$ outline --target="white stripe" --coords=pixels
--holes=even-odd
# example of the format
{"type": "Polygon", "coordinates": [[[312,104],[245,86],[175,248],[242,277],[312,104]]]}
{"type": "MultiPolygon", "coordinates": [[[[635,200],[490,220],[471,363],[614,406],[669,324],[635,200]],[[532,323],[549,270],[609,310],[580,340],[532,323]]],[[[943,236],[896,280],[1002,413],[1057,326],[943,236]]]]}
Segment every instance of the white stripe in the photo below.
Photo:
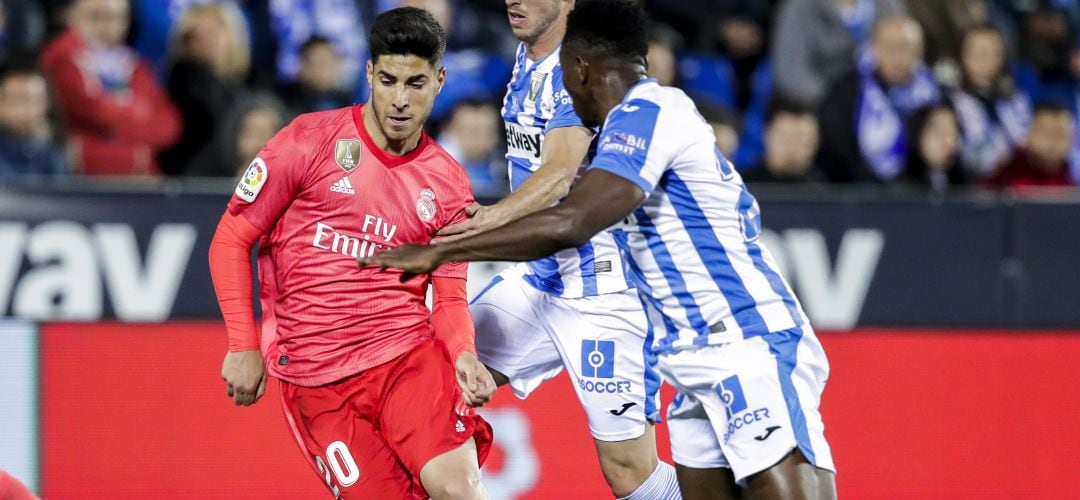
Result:
{"type": "Polygon", "coordinates": [[[39,492],[37,414],[38,408],[37,391],[38,375],[37,371],[38,345],[37,327],[30,322],[13,321],[0,321],[0,399],[0,470],[6,471],[35,491],[39,492]]]}

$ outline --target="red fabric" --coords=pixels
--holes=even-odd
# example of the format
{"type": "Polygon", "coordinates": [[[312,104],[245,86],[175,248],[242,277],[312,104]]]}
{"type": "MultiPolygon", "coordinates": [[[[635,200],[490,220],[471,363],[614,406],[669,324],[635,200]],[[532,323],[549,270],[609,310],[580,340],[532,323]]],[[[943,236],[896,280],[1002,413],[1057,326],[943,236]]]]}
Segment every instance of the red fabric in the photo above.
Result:
{"type": "Polygon", "coordinates": [[[466,351],[476,354],[475,343],[475,328],[468,305],[466,279],[456,278],[434,277],[432,281],[434,286],[434,305],[431,317],[431,322],[436,336],[446,344],[452,362],[456,362],[459,355],[466,351]]]}
{"type": "MultiPolygon", "coordinates": [[[[353,107],[301,116],[277,134],[259,154],[228,206],[229,213],[242,217],[266,233],[260,243],[258,262],[264,322],[271,319],[277,323],[275,338],[265,341],[271,373],[296,385],[315,386],[339,380],[391,360],[434,336],[425,300],[430,276],[422,276],[401,284],[399,270],[359,269],[354,257],[405,244],[428,244],[440,228],[465,220],[465,208],[474,201],[464,169],[425,135],[418,149],[400,158],[375,151],[353,107]],[[336,155],[351,141],[361,149],[352,155],[356,165],[339,166],[336,155]]],[[[432,275],[464,279],[468,270],[464,263],[444,265],[432,275]]]]}
{"type": "Polygon", "coordinates": [[[1056,173],[1049,173],[1038,168],[1026,152],[1021,148],[993,174],[985,183],[990,186],[1015,188],[1072,186],[1073,182],[1070,176],[1067,163],[1063,161],[1056,173]]]}
{"type": "Polygon", "coordinates": [[[263,232],[254,227],[243,218],[226,212],[222,217],[210,246],[209,259],[210,269],[215,291],[228,333],[228,351],[234,352],[260,348],[260,338],[255,325],[253,305],[253,277],[250,258],[252,248],[263,232]]]}
{"type": "MultiPolygon", "coordinates": [[[[130,175],[134,174],[155,175],[160,172],[154,155],[177,141],[181,131],[181,119],[177,110],[154,78],[153,70],[143,61],[137,60],[127,89],[121,93],[110,93],[104,89],[100,78],[90,71],[92,49],[70,29],[47,45],[42,54],[41,63],[59,102],[76,154],[76,162],[85,174],[130,175]]],[[[138,57],[130,52],[132,58],[138,57]]]]}
{"type": "Polygon", "coordinates": [[[326,481],[332,492],[336,487],[342,498],[429,498],[420,481],[420,470],[432,458],[459,447],[471,437],[476,441],[479,464],[484,463],[492,443],[492,428],[472,409],[462,404],[462,396],[445,348],[439,340],[432,340],[421,344],[390,362],[330,385],[309,388],[282,382],[281,395],[287,421],[301,450],[321,480],[326,481]]]}
{"type": "Polygon", "coordinates": [[[38,500],[38,497],[31,492],[27,487],[4,471],[0,470],[0,500],[38,500]]]}

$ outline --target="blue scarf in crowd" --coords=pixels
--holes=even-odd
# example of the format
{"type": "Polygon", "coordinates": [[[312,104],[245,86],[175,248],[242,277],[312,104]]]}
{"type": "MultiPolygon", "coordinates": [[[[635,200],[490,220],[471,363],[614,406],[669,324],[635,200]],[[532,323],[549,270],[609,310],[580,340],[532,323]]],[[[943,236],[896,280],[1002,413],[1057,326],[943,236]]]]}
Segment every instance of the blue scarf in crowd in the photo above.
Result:
{"type": "Polygon", "coordinates": [[[980,175],[989,174],[1008,158],[1014,148],[1024,142],[1030,125],[1032,110],[1030,100],[1022,91],[1016,91],[1010,95],[998,98],[993,104],[994,118],[982,100],[962,90],[955,90],[951,95],[961,129],[962,137],[962,156],[965,164],[980,175]]]}
{"type": "Polygon", "coordinates": [[[935,103],[939,98],[939,91],[931,72],[921,64],[916,70],[910,81],[904,85],[884,88],[875,76],[874,65],[868,57],[859,66],[861,83],[859,100],[856,108],[855,123],[858,144],[866,163],[880,180],[887,181],[894,179],[901,173],[906,164],[908,152],[904,121],[917,109],[935,103]]]}

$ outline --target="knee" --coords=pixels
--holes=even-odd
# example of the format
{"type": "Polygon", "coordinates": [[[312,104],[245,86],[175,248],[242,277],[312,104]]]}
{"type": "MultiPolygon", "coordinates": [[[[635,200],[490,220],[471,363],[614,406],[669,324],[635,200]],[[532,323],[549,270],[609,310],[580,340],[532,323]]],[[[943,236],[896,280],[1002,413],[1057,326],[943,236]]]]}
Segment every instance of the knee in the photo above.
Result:
{"type": "Polygon", "coordinates": [[[433,500],[481,500],[486,498],[485,491],[479,478],[479,474],[471,474],[455,477],[447,477],[433,485],[429,486],[425,488],[433,500]]]}
{"type": "Polygon", "coordinates": [[[648,479],[659,463],[655,456],[619,454],[606,454],[600,456],[600,463],[604,476],[615,497],[623,497],[631,494],[648,479]]]}

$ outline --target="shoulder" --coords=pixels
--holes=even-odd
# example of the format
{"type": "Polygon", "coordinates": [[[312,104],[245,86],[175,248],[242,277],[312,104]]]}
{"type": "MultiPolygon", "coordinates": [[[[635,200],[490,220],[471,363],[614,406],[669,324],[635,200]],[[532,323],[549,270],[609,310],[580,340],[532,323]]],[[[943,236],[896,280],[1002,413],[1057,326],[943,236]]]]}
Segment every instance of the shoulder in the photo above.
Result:
{"type": "Polygon", "coordinates": [[[428,166],[445,175],[452,182],[463,180],[467,180],[467,175],[463,166],[455,159],[432,138],[429,135],[427,139],[428,143],[426,155],[428,166]]]}
{"type": "Polygon", "coordinates": [[[344,122],[352,120],[352,107],[345,107],[331,110],[302,114],[295,118],[289,126],[294,128],[298,131],[318,133],[327,129],[338,127],[344,122]]]}

